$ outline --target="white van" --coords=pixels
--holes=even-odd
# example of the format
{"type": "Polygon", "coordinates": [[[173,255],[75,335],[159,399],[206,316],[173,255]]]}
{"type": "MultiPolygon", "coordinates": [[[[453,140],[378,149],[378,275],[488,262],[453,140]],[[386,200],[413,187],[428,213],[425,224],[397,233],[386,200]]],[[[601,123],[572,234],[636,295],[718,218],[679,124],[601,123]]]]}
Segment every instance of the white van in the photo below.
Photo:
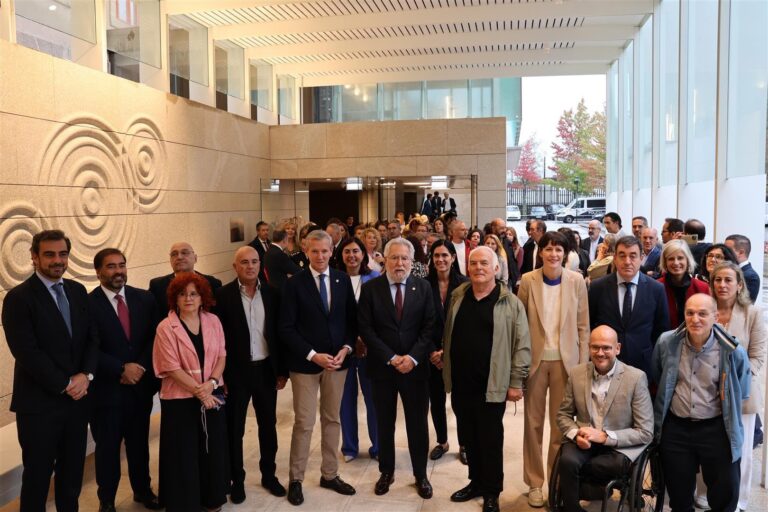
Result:
{"type": "Polygon", "coordinates": [[[606,206],[606,201],[605,197],[577,197],[568,205],[556,215],[556,220],[568,223],[585,218],[592,210],[601,210],[604,214],[606,206]]]}

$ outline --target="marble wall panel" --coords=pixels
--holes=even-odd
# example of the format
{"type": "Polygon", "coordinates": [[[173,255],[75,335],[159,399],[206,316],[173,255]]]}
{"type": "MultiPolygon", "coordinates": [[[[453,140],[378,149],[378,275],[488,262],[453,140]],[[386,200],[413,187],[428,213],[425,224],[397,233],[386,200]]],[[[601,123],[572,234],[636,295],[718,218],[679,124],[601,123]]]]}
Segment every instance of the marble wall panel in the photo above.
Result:
{"type": "Polygon", "coordinates": [[[352,176],[356,176],[357,171],[356,168],[357,159],[351,158],[336,158],[332,159],[304,159],[298,160],[298,176],[303,179],[332,178],[340,178],[352,176]]]}
{"type": "Polygon", "coordinates": [[[481,118],[479,119],[464,119],[459,122],[452,120],[447,122],[447,154],[476,154],[501,153],[500,148],[505,148],[506,131],[504,118],[481,118]]]}
{"type": "Polygon", "coordinates": [[[404,155],[441,155],[448,154],[447,127],[449,122],[445,120],[426,120],[422,121],[395,121],[386,123],[387,131],[387,154],[395,156],[404,155]]]}
{"type": "Polygon", "coordinates": [[[487,155],[477,155],[478,183],[478,189],[483,190],[489,190],[502,188],[506,188],[506,154],[491,154],[487,155]]]}
{"type": "Polygon", "coordinates": [[[0,97],[0,112],[7,112],[43,118],[53,118],[55,114],[55,103],[51,97],[51,86],[54,81],[54,59],[43,53],[37,52],[0,40],[0,97]],[[17,67],[15,63],[24,63],[17,67]],[[23,72],[18,71],[23,68],[23,72]]]}
{"type": "MultiPolygon", "coordinates": [[[[501,207],[506,208],[506,190],[493,190],[489,191],[479,190],[477,196],[477,203],[483,207],[487,208],[492,207],[500,208],[501,207]]],[[[501,214],[495,216],[501,216],[501,214]]]]}
{"type": "Polygon", "coordinates": [[[298,178],[298,160],[273,160],[270,161],[270,176],[279,179],[294,179],[298,178]]]}
{"type": "Polygon", "coordinates": [[[326,136],[327,124],[309,124],[307,125],[275,126],[271,126],[269,138],[271,158],[277,159],[325,158],[327,154],[326,149],[326,136]]]}
{"type": "Polygon", "coordinates": [[[326,136],[327,157],[331,158],[342,157],[358,157],[387,155],[387,125],[383,123],[357,122],[355,123],[335,123],[327,125],[326,136]]]}

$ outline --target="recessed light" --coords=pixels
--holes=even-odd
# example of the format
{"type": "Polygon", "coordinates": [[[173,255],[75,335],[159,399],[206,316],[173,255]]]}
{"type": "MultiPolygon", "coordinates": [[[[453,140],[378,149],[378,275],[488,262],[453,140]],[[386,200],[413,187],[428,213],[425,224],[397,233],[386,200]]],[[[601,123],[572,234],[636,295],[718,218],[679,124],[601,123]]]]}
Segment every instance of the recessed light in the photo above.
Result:
{"type": "Polygon", "coordinates": [[[48,9],[49,11],[53,11],[57,10],[57,6],[52,4],[53,5],[49,5],[48,9]]]}

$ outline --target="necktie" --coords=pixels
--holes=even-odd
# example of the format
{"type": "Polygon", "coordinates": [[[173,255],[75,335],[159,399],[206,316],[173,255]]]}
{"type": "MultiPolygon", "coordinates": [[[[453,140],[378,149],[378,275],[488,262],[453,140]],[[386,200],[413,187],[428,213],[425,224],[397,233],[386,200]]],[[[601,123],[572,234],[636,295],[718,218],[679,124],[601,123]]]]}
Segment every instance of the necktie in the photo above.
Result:
{"type": "Polygon", "coordinates": [[[632,286],[635,284],[631,282],[625,282],[626,291],[624,296],[622,312],[622,322],[626,328],[628,325],[631,317],[632,311],[632,286]]]}
{"type": "Polygon", "coordinates": [[[395,306],[397,319],[399,322],[402,318],[403,308],[403,295],[401,289],[403,283],[396,283],[395,306]]]}
{"type": "Polygon", "coordinates": [[[268,242],[262,241],[262,242],[265,252],[269,250],[268,242]]]}
{"type": "Polygon", "coordinates": [[[325,284],[325,279],[326,275],[322,272],[319,276],[319,290],[321,301],[323,305],[325,313],[327,314],[329,313],[328,296],[327,290],[325,284]]]}
{"type": "Polygon", "coordinates": [[[127,339],[130,341],[130,321],[129,312],[126,304],[123,297],[120,294],[116,295],[117,305],[117,310],[118,318],[121,324],[127,339]]]}
{"type": "Polygon", "coordinates": [[[61,313],[68,330],[70,337],[72,335],[71,316],[69,303],[64,291],[63,283],[58,283],[52,286],[56,295],[57,306],[61,313]]]}

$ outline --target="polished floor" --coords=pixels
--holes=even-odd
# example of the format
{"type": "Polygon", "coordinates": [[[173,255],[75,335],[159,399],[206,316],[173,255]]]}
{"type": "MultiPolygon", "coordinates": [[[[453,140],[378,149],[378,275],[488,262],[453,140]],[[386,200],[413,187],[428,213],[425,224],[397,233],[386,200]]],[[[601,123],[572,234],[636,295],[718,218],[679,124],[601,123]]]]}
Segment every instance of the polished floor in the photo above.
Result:
{"type": "MultiPolygon", "coordinates": [[[[228,503],[223,509],[229,511],[355,511],[376,512],[481,511],[481,499],[466,503],[451,503],[449,495],[466,484],[466,467],[458,462],[455,432],[455,419],[449,411],[449,433],[450,451],[438,461],[429,463],[428,473],[434,488],[434,497],[430,500],[423,500],[417,496],[411,473],[403,418],[401,413],[398,419],[396,444],[397,450],[397,467],[394,484],[386,496],[375,496],[373,486],[379,475],[377,462],[367,456],[368,440],[361,442],[361,456],[346,464],[340,456],[340,477],[357,488],[357,495],[347,497],[319,487],[320,471],[319,420],[316,426],[304,487],[305,503],[299,507],[291,506],[285,498],[274,498],[261,487],[258,469],[258,444],[255,420],[251,412],[247,426],[245,448],[247,501],[237,506],[228,503]]],[[[522,478],[522,441],[523,409],[522,402],[516,406],[509,403],[505,419],[505,488],[501,498],[502,512],[530,511],[525,493],[527,489],[522,478]]],[[[278,431],[280,447],[277,462],[279,479],[287,486],[287,472],[291,430],[293,418],[290,385],[278,395],[278,431]]],[[[86,474],[80,503],[82,512],[96,512],[98,507],[92,457],[86,462],[86,474]]],[[[753,489],[749,511],[768,511],[768,490],[759,486],[760,448],[755,451],[753,489]]],[[[139,511],[146,509],[133,502],[124,463],[123,476],[117,498],[117,511],[139,511]]],[[[151,448],[153,476],[157,474],[157,463],[159,420],[159,415],[153,418],[151,448]]],[[[0,512],[18,511],[18,502],[0,508],[0,512]]],[[[600,510],[600,502],[593,502],[586,508],[591,512],[600,510]]],[[[55,507],[50,500],[47,511],[55,511],[55,507]]],[[[362,398],[360,404],[361,417],[365,414],[362,398]]],[[[360,429],[361,439],[365,439],[364,427],[360,429]]]]}

